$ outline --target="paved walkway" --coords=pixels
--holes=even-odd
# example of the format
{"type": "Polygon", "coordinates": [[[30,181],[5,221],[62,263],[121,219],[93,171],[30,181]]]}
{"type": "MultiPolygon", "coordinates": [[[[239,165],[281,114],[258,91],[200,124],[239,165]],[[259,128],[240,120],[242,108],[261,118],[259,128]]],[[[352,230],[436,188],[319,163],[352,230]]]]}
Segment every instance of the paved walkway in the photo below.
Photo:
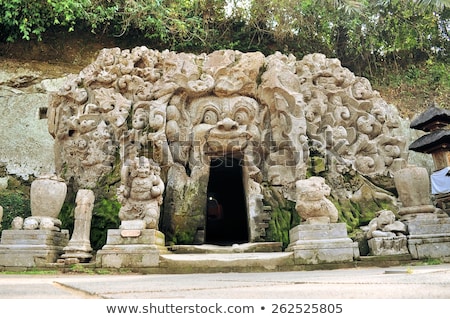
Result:
{"type": "Polygon", "coordinates": [[[168,299],[285,299],[392,299],[450,299],[450,264],[446,264],[423,266],[399,266],[382,268],[378,267],[326,270],[278,272],[246,273],[180,274],[167,275],[157,274],[142,275],[138,274],[109,275],[71,274],[49,275],[31,275],[0,274],[0,299],[168,299]]]}

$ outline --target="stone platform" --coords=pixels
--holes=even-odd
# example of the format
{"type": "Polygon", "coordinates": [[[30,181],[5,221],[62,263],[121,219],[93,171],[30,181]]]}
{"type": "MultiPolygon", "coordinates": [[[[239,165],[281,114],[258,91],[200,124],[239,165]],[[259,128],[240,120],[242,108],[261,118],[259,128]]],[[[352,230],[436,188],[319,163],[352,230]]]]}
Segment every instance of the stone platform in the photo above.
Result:
{"type": "Polygon", "coordinates": [[[295,264],[316,264],[329,263],[350,262],[359,257],[359,252],[358,243],[352,241],[347,235],[346,223],[329,223],[327,224],[302,224],[295,227],[290,230],[290,243],[286,250],[287,252],[292,251],[294,254],[295,264]]]}
{"type": "Polygon", "coordinates": [[[419,214],[410,218],[404,222],[408,228],[408,248],[410,253],[414,259],[420,259],[435,258],[450,257],[450,218],[445,214],[419,214]]]}
{"type": "Polygon", "coordinates": [[[60,255],[64,253],[63,249],[67,244],[69,240],[69,232],[66,230],[59,231],[45,230],[3,230],[0,245],[0,266],[11,267],[32,267],[43,266],[46,264],[55,262],[60,255]]]}
{"type": "Polygon", "coordinates": [[[165,246],[165,237],[163,233],[154,229],[132,230],[110,229],[107,234],[107,240],[105,245],[101,250],[97,252],[96,263],[103,268],[135,268],[158,267],[160,254],[169,252],[165,246]]]}

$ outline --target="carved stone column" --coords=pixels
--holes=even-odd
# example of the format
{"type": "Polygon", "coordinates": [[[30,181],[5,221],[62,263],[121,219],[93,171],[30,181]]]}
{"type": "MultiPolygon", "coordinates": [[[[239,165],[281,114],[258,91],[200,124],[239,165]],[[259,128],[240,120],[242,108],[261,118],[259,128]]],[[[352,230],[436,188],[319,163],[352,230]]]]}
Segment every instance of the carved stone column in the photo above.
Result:
{"type": "Polygon", "coordinates": [[[402,206],[399,211],[403,222],[407,225],[408,231],[408,248],[411,255],[414,259],[434,258],[438,258],[450,256],[450,218],[446,213],[431,204],[430,191],[430,183],[428,174],[426,169],[421,167],[411,166],[399,170],[394,176],[395,183],[402,206]]]}
{"type": "Polygon", "coordinates": [[[65,253],[61,257],[65,259],[66,263],[71,263],[86,262],[90,261],[93,256],[91,255],[92,250],[90,242],[90,234],[92,214],[95,197],[93,190],[81,189],[77,191],[76,201],[74,229],[70,240],[68,244],[64,249],[65,253]]]}

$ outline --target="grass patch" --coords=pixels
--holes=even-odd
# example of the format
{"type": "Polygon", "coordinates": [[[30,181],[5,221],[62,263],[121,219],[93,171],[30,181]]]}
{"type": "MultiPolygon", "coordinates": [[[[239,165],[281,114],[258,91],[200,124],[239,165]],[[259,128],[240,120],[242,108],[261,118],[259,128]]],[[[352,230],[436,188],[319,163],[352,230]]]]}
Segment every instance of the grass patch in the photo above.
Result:
{"type": "Polygon", "coordinates": [[[61,273],[57,270],[24,270],[22,271],[2,271],[1,270],[0,275],[55,275],[61,273]]]}

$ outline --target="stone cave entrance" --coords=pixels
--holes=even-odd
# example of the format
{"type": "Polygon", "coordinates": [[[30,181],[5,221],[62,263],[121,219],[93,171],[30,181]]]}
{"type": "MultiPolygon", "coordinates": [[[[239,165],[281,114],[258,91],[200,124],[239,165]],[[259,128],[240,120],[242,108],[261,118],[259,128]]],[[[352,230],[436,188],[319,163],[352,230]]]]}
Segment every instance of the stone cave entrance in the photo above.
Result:
{"type": "Polygon", "coordinates": [[[207,194],[207,212],[205,238],[205,244],[228,245],[245,243],[249,241],[249,236],[247,210],[245,191],[243,181],[243,172],[240,160],[229,157],[212,159],[210,165],[210,171],[207,194]]]}

